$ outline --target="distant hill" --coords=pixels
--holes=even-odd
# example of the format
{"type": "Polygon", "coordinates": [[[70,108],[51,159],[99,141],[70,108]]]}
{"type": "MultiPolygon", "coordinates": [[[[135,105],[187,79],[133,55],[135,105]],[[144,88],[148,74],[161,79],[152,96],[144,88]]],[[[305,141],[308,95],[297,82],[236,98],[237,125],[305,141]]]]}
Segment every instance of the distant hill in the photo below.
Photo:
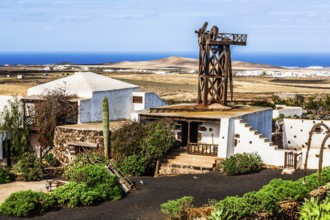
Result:
{"type": "MultiPolygon", "coordinates": [[[[108,66],[119,68],[145,69],[149,69],[172,68],[182,68],[198,70],[198,59],[179,57],[172,56],[170,57],[164,58],[156,60],[144,61],[139,61],[135,62],[125,61],[124,62],[105,64],[108,66]]],[[[234,69],[282,69],[282,67],[273,66],[269,65],[252,63],[239,61],[233,61],[232,64],[234,69]]]]}

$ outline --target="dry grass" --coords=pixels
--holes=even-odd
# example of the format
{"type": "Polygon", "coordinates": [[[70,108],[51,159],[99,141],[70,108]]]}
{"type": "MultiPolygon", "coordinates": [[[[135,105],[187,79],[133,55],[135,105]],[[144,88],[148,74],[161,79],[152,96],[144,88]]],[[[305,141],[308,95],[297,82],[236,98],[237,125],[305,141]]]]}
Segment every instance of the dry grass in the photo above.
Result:
{"type": "MultiPolygon", "coordinates": [[[[316,78],[304,79],[284,79],[278,80],[273,78],[259,77],[236,77],[234,80],[234,99],[262,99],[271,97],[274,93],[278,93],[282,92],[287,93],[296,93],[309,95],[314,94],[330,94],[329,78],[315,79],[316,78]]],[[[168,75],[123,73],[121,74],[105,74],[108,76],[134,84],[139,85],[143,91],[151,92],[155,93],[165,100],[169,100],[177,102],[187,102],[196,100],[197,96],[197,91],[198,79],[197,74],[174,74],[168,75]]],[[[38,74],[29,75],[23,80],[0,78],[0,95],[26,95],[27,89],[38,84],[53,80],[63,76],[55,73],[49,76],[37,75],[38,74]]]]}

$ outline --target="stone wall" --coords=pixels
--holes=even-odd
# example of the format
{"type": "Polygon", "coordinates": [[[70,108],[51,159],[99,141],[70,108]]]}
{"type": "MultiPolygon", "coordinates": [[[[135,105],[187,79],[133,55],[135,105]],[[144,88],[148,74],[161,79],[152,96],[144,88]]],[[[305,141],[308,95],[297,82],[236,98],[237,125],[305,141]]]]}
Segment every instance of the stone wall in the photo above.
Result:
{"type": "Polygon", "coordinates": [[[55,131],[54,140],[54,153],[57,158],[63,163],[67,163],[71,160],[73,155],[70,152],[68,148],[68,143],[78,143],[94,144],[98,144],[98,148],[89,148],[96,151],[103,151],[104,146],[103,143],[103,134],[102,130],[86,130],[76,129],[70,128],[56,127],[55,131]]]}

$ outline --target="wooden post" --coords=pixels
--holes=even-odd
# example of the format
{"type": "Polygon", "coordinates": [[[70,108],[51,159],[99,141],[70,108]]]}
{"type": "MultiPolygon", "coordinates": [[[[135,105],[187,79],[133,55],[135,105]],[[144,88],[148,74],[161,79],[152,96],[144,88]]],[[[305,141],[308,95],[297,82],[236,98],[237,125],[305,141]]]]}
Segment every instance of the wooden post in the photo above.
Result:
{"type": "Polygon", "coordinates": [[[188,130],[187,141],[188,153],[190,153],[192,153],[188,151],[190,151],[190,121],[187,121],[188,125],[188,130]]]}

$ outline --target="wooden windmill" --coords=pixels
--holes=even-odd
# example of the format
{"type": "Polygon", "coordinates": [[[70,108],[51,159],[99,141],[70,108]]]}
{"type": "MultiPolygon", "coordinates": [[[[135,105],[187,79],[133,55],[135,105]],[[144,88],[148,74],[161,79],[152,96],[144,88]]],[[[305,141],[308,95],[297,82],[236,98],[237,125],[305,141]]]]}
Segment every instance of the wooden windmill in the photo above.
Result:
{"type": "Polygon", "coordinates": [[[220,104],[220,106],[226,108],[228,101],[228,96],[233,100],[233,82],[231,58],[230,45],[237,45],[246,46],[247,34],[218,33],[218,27],[213,26],[210,31],[206,31],[208,23],[206,21],[201,29],[194,32],[198,33],[199,53],[199,67],[198,90],[198,99],[197,97],[198,106],[203,108],[208,107],[212,108],[213,104],[220,104]]]}

